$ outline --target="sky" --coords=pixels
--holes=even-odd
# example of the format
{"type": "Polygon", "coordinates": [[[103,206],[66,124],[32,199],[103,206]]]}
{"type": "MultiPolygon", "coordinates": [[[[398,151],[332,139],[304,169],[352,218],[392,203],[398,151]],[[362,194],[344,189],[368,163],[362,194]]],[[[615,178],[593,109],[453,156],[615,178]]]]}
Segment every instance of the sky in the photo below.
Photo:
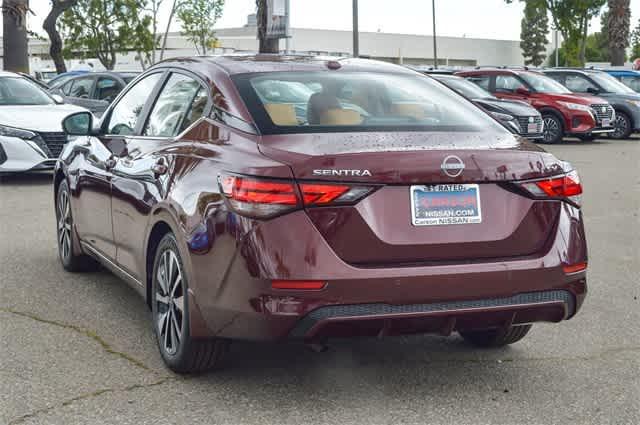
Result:
{"type": "MultiPolygon", "coordinates": [[[[436,0],[437,34],[445,36],[497,39],[519,40],[523,3],[516,1],[512,4],[508,4],[503,0],[436,0]]],[[[431,2],[427,0],[359,0],[359,25],[361,31],[378,31],[390,33],[432,34],[432,19],[431,2]]],[[[342,30],[350,30],[352,25],[351,0],[291,0],[291,26],[301,28],[312,28],[342,30]]],[[[223,15],[215,27],[221,28],[238,27],[246,24],[246,16],[255,11],[255,0],[226,0],[223,15]]],[[[49,9],[50,0],[30,0],[30,6],[35,14],[28,17],[30,30],[42,33],[42,23],[49,9]]],[[[631,0],[632,20],[632,28],[640,17],[640,0],[631,0]]],[[[161,28],[166,24],[172,0],[164,0],[161,16],[161,28]]],[[[599,18],[595,18],[589,32],[600,31],[599,18]]],[[[180,25],[173,23],[172,30],[178,31],[180,25]]]]}

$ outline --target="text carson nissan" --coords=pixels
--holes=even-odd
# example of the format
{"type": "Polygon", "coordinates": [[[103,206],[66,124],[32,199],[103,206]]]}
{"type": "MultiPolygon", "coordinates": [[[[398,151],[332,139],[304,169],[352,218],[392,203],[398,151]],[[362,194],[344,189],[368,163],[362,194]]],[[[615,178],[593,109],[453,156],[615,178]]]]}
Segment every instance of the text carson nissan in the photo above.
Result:
{"type": "Polygon", "coordinates": [[[168,367],[183,373],[216,367],[230,339],[272,340],[294,338],[317,344],[332,336],[377,335],[435,332],[447,335],[455,331],[474,344],[487,347],[510,344],[524,337],[534,322],[557,322],[573,317],[585,299],[587,255],[580,201],[582,186],[572,167],[511,133],[469,101],[428,77],[397,66],[359,59],[330,60],[308,57],[267,55],[185,58],[162,62],[146,71],[121,93],[94,127],[89,113],[76,114],[64,121],[65,130],[80,137],[67,145],[55,170],[55,198],[60,260],[68,271],[84,270],[99,261],[130,283],[149,303],[160,352],[168,367]]]}

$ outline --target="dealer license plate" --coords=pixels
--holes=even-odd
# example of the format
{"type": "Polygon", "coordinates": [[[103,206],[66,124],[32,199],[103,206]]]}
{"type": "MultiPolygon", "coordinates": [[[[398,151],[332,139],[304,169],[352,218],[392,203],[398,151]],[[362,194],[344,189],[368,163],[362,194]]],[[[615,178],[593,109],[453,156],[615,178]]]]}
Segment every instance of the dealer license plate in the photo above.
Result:
{"type": "Polygon", "coordinates": [[[481,211],[479,188],[478,184],[439,184],[435,185],[418,185],[410,187],[412,215],[412,225],[417,226],[464,224],[482,223],[481,211]]]}

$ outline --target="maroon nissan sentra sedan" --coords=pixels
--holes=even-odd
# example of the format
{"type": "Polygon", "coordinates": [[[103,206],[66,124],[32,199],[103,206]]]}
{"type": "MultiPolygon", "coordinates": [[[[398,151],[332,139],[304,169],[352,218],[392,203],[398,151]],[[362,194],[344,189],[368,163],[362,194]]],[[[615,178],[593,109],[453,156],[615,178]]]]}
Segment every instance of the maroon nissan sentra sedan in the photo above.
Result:
{"type": "Polygon", "coordinates": [[[55,198],[60,261],[68,271],[88,270],[100,263],[130,283],[149,303],[160,352],[168,367],[179,372],[201,371],[218,365],[230,340],[269,340],[296,339],[318,346],[333,337],[457,332],[471,343],[486,348],[514,343],[525,336],[534,322],[557,322],[574,317],[586,295],[587,250],[580,206],[582,189],[578,175],[570,165],[511,133],[471,102],[430,78],[402,67],[368,60],[268,55],[178,58],[158,64],[141,75],[120,94],[97,124],[87,112],[74,114],[64,121],[66,132],[78,136],[65,147],[55,170],[55,198]]]}

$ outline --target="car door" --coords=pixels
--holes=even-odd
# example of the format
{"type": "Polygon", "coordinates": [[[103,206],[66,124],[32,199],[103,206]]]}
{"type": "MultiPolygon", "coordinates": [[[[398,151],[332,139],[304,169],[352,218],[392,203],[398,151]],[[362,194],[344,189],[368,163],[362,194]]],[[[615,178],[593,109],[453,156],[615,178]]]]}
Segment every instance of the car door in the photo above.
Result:
{"type": "Polygon", "coordinates": [[[126,155],[119,158],[113,170],[113,187],[112,210],[114,237],[116,245],[118,265],[139,280],[144,274],[144,232],[154,205],[164,199],[170,187],[168,172],[174,165],[174,158],[189,154],[192,145],[184,142],[176,142],[175,138],[206,112],[210,106],[208,91],[205,84],[196,77],[182,71],[173,71],[165,77],[157,96],[150,97],[153,101],[145,121],[134,136],[126,138],[126,155]]]}
{"type": "Polygon", "coordinates": [[[93,93],[95,82],[95,76],[83,76],[75,78],[68,83],[68,88],[66,84],[64,88],[69,91],[64,92],[66,102],[81,106],[91,110],[92,101],[91,97],[93,93]]]}
{"type": "Polygon", "coordinates": [[[116,78],[109,76],[98,76],[92,98],[93,104],[90,110],[97,116],[101,116],[124,87],[124,85],[116,78]]]}

